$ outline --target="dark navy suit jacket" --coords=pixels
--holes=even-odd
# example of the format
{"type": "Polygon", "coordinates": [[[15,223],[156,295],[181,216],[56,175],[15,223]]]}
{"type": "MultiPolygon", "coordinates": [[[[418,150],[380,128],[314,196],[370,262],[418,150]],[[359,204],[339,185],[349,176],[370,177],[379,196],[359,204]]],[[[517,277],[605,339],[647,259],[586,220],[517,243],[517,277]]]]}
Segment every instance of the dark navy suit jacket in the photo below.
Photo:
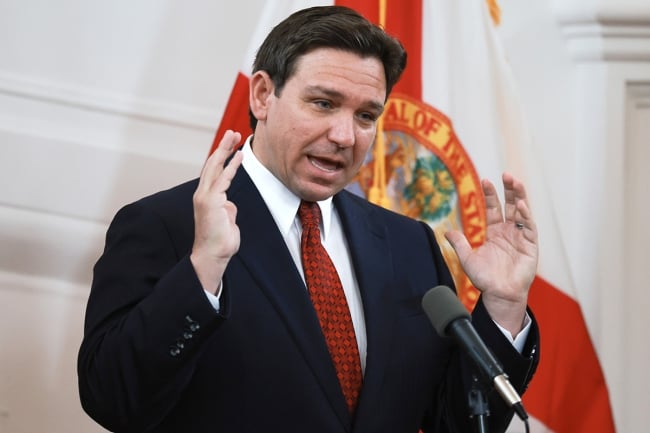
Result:
{"type": "MultiPolygon", "coordinates": [[[[192,197],[197,184],[195,180],[128,205],[118,212],[108,231],[104,253],[95,266],[78,366],[81,402],[88,414],[105,427],[116,432],[191,432],[414,433],[421,428],[429,432],[473,432],[466,405],[467,388],[472,376],[471,365],[450,341],[438,337],[421,308],[421,298],[428,289],[440,284],[454,285],[429,226],[385,210],[345,191],[334,196],[334,205],[340,215],[361,294],[367,330],[367,364],[358,408],[354,419],[349,415],[309,295],[266,205],[244,169],[240,168],[227,194],[238,208],[237,221],[241,234],[240,250],[229,263],[224,276],[220,313],[216,313],[206,297],[189,260],[194,233],[192,197]]],[[[519,354],[497,329],[480,301],[473,313],[473,322],[506,369],[514,386],[522,393],[537,366],[538,333],[534,322],[523,354],[519,354]]],[[[492,391],[490,401],[492,432],[504,429],[512,415],[492,391]]]]}

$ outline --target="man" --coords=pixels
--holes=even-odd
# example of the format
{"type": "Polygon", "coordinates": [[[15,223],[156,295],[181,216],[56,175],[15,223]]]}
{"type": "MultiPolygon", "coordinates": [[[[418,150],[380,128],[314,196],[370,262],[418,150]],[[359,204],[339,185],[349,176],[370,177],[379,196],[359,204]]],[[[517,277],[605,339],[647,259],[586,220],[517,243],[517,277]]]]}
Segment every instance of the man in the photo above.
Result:
{"type": "MultiPolygon", "coordinates": [[[[348,8],[322,7],[297,12],[275,27],[259,49],[250,83],[250,114],[254,134],[240,151],[232,153],[242,136],[229,130],[205,165],[199,179],[123,207],[108,229],[105,252],[96,264],[79,359],[79,385],[83,408],[107,429],[120,432],[418,432],[472,432],[466,400],[474,372],[470,363],[454,344],[437,336],[419,305],[423,294],[434,285],[454,285],[429,226],[390,212],[342,190],[358,170],[375,137],[377,122],[389,93],[405,66],[406,55],[398,42],[348,8]]],[[[527,294],[537,264],[537,232],[521,183],[507,174],[503,177],[505,204],[503,211],[492,183],[484,181],[488,221],[487,243],[473,252],[461,232],[447,234],[466,272],[483,294],[473,314],[474,325],[505,366],[513,384],[523,393],[537,363],[537,327],[526,309],[527,294]]],[[[498,397],[490,393],[491,431],[503,431],[512,415],[498,397]]]]}

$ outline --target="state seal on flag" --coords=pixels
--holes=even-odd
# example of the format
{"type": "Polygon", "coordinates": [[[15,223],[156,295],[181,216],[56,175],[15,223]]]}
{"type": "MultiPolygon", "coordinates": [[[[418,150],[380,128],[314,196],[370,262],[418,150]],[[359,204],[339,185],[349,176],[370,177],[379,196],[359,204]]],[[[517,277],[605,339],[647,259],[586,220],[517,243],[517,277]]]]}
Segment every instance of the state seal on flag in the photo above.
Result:
{"type": "Polygon", "coordinates": [[[382,142],[379,147],[376,141],[374,152],[370,152],[349,189],[360,194],[372,201],[378,189],[382,197],[381,204],[399,213],[427,222],[433,230],[440,245],[446,261],[453,275],[459,297],[468,308],[472,308],[478,298],[478,293],[464,273],[453,249],[443,236],[447,230],[462,230],[474,248],[480,245],[485,241],[486,225],[485,202],[478,175],[470,158],[455,134],[450,119],[430,105],[402,94],[393,94],[387,102],[382,121],[382,142]]]}

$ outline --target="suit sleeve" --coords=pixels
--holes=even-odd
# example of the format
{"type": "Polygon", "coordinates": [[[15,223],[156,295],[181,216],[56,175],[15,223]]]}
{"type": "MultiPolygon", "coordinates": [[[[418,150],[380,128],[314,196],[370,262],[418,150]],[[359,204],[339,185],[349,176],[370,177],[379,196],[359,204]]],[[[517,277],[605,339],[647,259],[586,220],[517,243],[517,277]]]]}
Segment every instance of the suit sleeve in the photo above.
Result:
{"type": "Polygon", "coordinates": [[[191,376],[202,345],[228,314],[228,300],[222,298],[221,314],[217,314],[207,299],[190,262],[188,253],[174,242],[163,218],[142,203],[138,202],[122,209],[112,222],[107,233],[105,250],[95,266],[92,287],[87,307],[83,338],[78,357],[78,374],[80,395],[83,408],[96,421],[110,430],[129,431],[142,431],[157,423],[175,403],[191,376]]]}
{"type": "MultiPolygon", "coordinates": [[[[472,323],[483,340],[500,362],[511,383],[519,395],[523,395],[535,371],[539,361],[539,333],[537,323],[533,316],[532,311],[528,310],[532,322],[530,330],[524,349],[521,354],[516,349],[503,335],[487,312],[481,298],[472,312],[472,323]]],[[[472,362],[464,353],[459,353],[459,363],[464,371],[463,376],[463,382],[464,396],[466,403],[468,390],[472,384],[471,377],[477,377],[479,381],[476,385],[487,395],[489,411],[488,424],[490,432],[505,432],[513,417],[514,411],[507,406],[499,394],[490,384],[483,382],[480,373],[472,362]]],[[[475,429],[476,420],[470,419],[470,426],[475,429]]],[[[457,431],[468,431],[462,429],[457,431]]]]}
{"type": "MultiPolygon", "coordinates": [[[[505,432],[514,414],[513,410],[508,408],[496,391],[488,384],[481,381],[480,373],[469,357],[454,344],[443,383],[435,393],[434,409],[426,417],[423,424],[423,431],[433,433],[462,433],[476,430],[476,420],[469,417],[468,395],[471,387],[476,385],[487,395],[490,414],[488,420],[488,426],[491,433],[505,432]],[[478,384],[473,378],[479,379],[478,384]]],[[[489,315],[480,297],[472,313],[472,323],[483,340],[501,363],[512,384],[520,395],[524,393],[537,367],[539,360],[539,330],[532,311],[528,310],[532,323],[523,351],[519,353],[509,340],[508,341],[489,315]]],[[[449,272],[433,235],[429,235],[439,275],[445,276],[449,272]]],[[[453,287],[445,282],[440,283],[453,287]]]]}

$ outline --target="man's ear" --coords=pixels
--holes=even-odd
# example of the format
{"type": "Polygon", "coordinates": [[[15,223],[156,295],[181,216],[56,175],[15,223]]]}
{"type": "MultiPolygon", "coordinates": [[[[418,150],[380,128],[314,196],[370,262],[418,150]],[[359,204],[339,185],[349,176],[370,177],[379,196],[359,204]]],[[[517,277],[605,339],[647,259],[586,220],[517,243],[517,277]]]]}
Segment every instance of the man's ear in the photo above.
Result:
{"type": "Polygon", "coordinates": [[[250,77],[249,92],[249,105],[253,114],[258,121],[266,119],[269,106],[269,101],[274,92],[274,83],[266,71],[257,71],[250,77]]]}

